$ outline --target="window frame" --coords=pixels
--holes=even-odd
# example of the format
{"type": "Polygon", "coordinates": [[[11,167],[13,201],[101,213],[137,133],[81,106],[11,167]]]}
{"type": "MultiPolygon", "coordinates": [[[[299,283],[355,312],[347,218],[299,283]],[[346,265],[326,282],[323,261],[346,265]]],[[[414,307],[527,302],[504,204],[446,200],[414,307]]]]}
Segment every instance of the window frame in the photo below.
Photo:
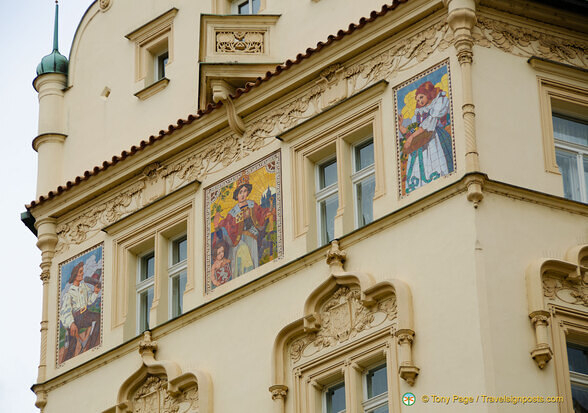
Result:
{"type": "MultiPolygon", "coordinates": [[[[388,372],[388,366],[385,360],[384,363],[380,362],[367,367],[365,372],[362,376],[363,392],[363,398],[362,407],[366,413],[372,413],[377,409],[385,406],[388,401],[388,380],[386,380],[387,390],[384,392],[370,398],[368,398],[368,381],[367,377],[370,371],[372,371],[380,367],[384,367],[388,372]]],[[[387,375],[385,379],[388,379],[387,375]]]]}
{"type": "Polygon", "coordinates": [[[550,304],[550,311],[552,315],[551,326],[551,331],[553,339],[554,364],[558,391],[558,396],[563,397],[562,403],[558,403],[561,413],[573,411],[573,403],[571,389],[571,376],[568,364],[568,360],[567,343],[579,344],[588,347],[588,315],[583,311],[554,304],[550,304]]]}
{"type": "Polygon", "coordinates": [[[381,106],[381,97],[385,84],[381,84],[338,105],[337,110],[322,114],[280,135],[280,139],[285,142],[300,141],[291,146],[293,156],[292,175],[295,182],[293,200],[294,238],[302,238],[308,250],[320,247],[319,242],[316,201],[315,194],[317,193],[316,166],[331,156],[338,158],[338,190],[339,200],[335,225],[334,238],[338,238],[357,229],[353,190],[351,180],[352,170],[351,163],[353,146],[372,136],[374,143],[374,164],[375,188],[373,200],[374,218],[378,217],[379,208],[375,205],[386,195],[381,106]]]}
{"type": "MultiPolygon", "coordinates": [[[[577,176],[579,183],[580,199],[566,198],[580,202],[588,203],[588,183],[585,178],[588,171],[584,166],[584,160],[588,160],[588,146],[565,141],[556,138],[554,129],[554,147],[556,159],[558,151],[564,152],[572,155],[576,158],[577,176]]],[[[579,119],[554,111],[551,118],[556,117],[579,123],[584,123],[588,129],[588,123],[583,119],[579,119]]],[[[560,172],[563,181],[564,174],[560,172]]]]}
{"type": "Polygon", "coordinates": [[[371,177],[375,177],[376,168],[375,167],[375,145],[373,135],[367,138],[354,144],[352,150],[352,165],[351,184],[353,188],[353,199],[355,214],[355,230],[373,222],[373,197],[372,200],[372,221],[365,223],[361,223],[362,217],[362,213],[361,206],[358,194],[358,188],[361,183],[368,181],[371,177]],[[357,170],[356,171],[358,154],[356,149],[367,146],[370,141],[374,148],[374,162],[363,169],[357,170]]]}
{"type": "Polygon", "coordinates": [[[142,332],[150,329],[150,312],[153,305],[153,299],[155,295],[155,269],[156,267],[155,252],[153,249],[146,251],[137,257],[137,274],[135,288],[136,292],[136,296],[135,300],[136,304],[136,333],[141,334],[142,332]],[[153,288],[153,295],[150,307],[146,309],[146,313],[144,315],[146,323],[146,328],[143,328],[142,321],[142,296],[146,293],[148,298],[150,288],[153,288]],[[143,272],[146,267],[147,263],[150,258],[153,258],[154,262],[153,274],[147,277],[143,280],[141,280],[143,272]]]}
{"type": "MultiPolygon", "coordinates": [[[[321,187],[321,170],[326,166],[331,165],[334,163],[336,166],[337,175],[339,175],[339,168],[338,161],[336,156],[331,155],[316,165],[316,170],[315,174],[316,178],[315,186],[316,190],[315,194],[316,206],[318,237],[318,244],[322,246],[328,244],[331,240],[326,239],[327,237],[326,224],[323,220],[321,208],[323,203],[325,203],[335,195],[337,198],[337,208],[339,208],[339,176],[336,181],[324,187],[321,187]]],[[[333,239],[335,238],[334,227],[333,229],[333,239]]],[[[333,218],[335,221],[337,213],[333,218]]]]}
{"type": "MultiPolygon", "coordinates": [[[[169,320],[177,317],[184,313],[183,304],[179,314],[174,314],[174,288],[173,286],[174,278],[181,278],[182,273],[186,272],[186,282],[187,284],[188,261],[188,238],[186,232],[177,236],[176,236],[169,240],[169,255],[167,275],[168,279],[168,307],[169,320]],[[174,263],[174,248],[177,242],[181,242],[181,240],[186,240],[187,244],[187,251],[185,259],[174,263]]],[[[183,295],[186,289],[181,294],[183,295]]]]}
{"type": "Polygon", "coordinates": [[[243,16],[260,14],[259,13],[266,8],[266,0],[259,0],[259,8],[257,12],[253,13],[253,0],[229,0],[230,5],[229,6],[230,12],[231,14],[243,16]],[[249,13],[239,13],[240,8],[243,4],[247,3],[249,13]]]}

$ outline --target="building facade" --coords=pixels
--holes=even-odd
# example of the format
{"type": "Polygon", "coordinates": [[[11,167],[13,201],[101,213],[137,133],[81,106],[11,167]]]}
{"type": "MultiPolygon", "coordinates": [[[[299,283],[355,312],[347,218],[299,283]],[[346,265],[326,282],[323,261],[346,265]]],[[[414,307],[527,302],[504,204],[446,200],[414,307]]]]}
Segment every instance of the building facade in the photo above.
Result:
{"type": "Polygon", "coordinates": [[[39,158],[38,195],[23,214],[23,222],[37,234],[43,289],[40,364],[35,391],[41,412],[265,412],[296,413],[448,411],[472,407],[475,411],[582,412],[588,409],[588,11],[583,1],[405,0],[382,6],[373,0],[359,2],[258,0],[164,1],[99,0],[90,5],[77,30],[68,60],[55,48],[39,65],[34,85],[39,94],[39,135],[32,141],[39,158]]]}

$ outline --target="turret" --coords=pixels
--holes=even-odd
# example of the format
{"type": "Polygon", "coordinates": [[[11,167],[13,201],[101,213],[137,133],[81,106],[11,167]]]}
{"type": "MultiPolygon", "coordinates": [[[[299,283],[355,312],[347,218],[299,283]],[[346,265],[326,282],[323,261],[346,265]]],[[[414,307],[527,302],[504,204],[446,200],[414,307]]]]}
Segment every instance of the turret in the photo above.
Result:
{"type": "Polygon", "coordinates": [[[65,129],[64,90],[67,86],[68,60],[58,51],[58,4],[56,0],[53,46],[52,52],[43,58],[37,68],[37,76],[32,83],[39,96],[39,112],[38,135],[33,141],[33,147],[38,153],[37,197],[45,195],[62,183],[63,146],[66,138],[65,129]]]}

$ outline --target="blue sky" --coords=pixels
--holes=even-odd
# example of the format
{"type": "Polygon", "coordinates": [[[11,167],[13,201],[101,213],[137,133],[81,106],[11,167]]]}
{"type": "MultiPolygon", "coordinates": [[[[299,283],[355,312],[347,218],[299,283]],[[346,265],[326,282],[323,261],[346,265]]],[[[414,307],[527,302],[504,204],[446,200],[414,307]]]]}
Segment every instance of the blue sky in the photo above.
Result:
{"type": "MultiPolygon", "coordinates": [[[[0,292],[0,363],[2,370],[0,377],[0,412],[13,413],[36,413],[40,411],[34,406],[35,398],[29,387],[36,382],[39,361],[42,284],[39,277],[40,252],[35,246],[36,238],[20,221],[19,214],[25,210],[25,205],[35,198],[37,156],[31,145],[32,140],[37,134],[38,108],[37,94],[32,86],[36,68],[42,57],[52,51],[54,0],[24,0],[18,1],[0,0],[0,14],[4,23],[0,26],[0,35],[3,40],[1,56],[3,61],[0,65],[0,116],[2,159],[0,170],[3,181],[0,203],[0,223],[4,229],[4,236],[0,238],[0,261],[3,265],[0,274],[2,285],[0,292]]],[[[79,21],[92,1],[88,0],[60,0],[60,27],[59,48],[62,54],[69,56],[71,42],[79,21]]],[[[53,362],[50,354],[47,362],[53,362]]]]}

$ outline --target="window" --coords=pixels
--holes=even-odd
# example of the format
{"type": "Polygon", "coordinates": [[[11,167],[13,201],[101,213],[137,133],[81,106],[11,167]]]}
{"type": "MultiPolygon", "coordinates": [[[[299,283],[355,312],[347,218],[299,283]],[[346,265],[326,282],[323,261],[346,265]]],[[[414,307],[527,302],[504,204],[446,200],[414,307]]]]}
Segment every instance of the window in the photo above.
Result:
{"type": "Polygon", "coordinates": [[[183,310],[183,295],[186,287],[187,275],[187,236],[184,235],[179,238],[172,241],[171,244],[171,259],[168,271],[170,286],[170,317],[173,318],[182,314],[183,310]]]}
{"type": "Polygon", "coordinates": [[[166,51],[160,54],[156,57],[156,61],[155,63],[156,67],[154,71],[156,75],[155,81],[165,78],[165,66],[167,65],[169,58],[169,54],[167,50],[166,51]]]}
{"type": "Polygon", "coordinates": [[[153,300],[154,294],[155,256],[154,252],[150,252],[139,258],[138,274],[136,287],[137,295],[137,334],[149,329],[150,316],[150,312],[153,300]]]}
{"type": "Polygon", "coordinates": [[[143,101],[166,87],[169,81],[166,76],[167,68],[173,61],[173,21],[178,9],[173,8],[127,35],[126,38],[135,43],[135,80],[140,90],[134,94],[143,101]]]}
{"type": "Polygon", "coordinates": [[[324,397],[325,401],[325,406],[324,411],[327,413],[338,413],[345,412],[346,407],[345,394],[345,383],[341,382],[334,385],[326,389],[324,397]]]}
{"type": "Polygon", "coordinates": [[[553,115],[553,130],[557,165],[562,175],[564,191],[564,195],[566,198],[586,203],[588,203],[588,123],[562,115],[555,113],[553,115]]]}
{"type": "Polygon", "coordinates": [[[243,15],[252,14],[256,14],[259,12],[261,5],[261,0],[247,0],[245,1],[239,0],[234,2],[234,6],[236,9],[237,14],[243,15]]]}
{"type": "Polygon", "coordinates": [[[373,201],[375,190],[374,144],[373,143],[373,138],[355,146],[353,153],[353,174],[351,178],[354,190],[354,194],[356,217],[356,227],[361,227],[370,223],[373,221],[373,201]]]}
{"type": "Polygon", "coordinates": [[[573,408],[575,412],[584,412],[588,411],[588,347],[577,344],[567,343],[568,362],[570,378],[573,408]]]}
{"type": "Polygon", "coordinates": [[[317,186],[318,190],[316,194],[317,206],[317,213],[320,231],[319,234],[319,244],[323,245],[328,243],[334,239],[334,222],[338,207],[337,165],[336,159],[331,159],[317,166],[317,186]]]}
{"type": "Polygon", "coordinates": [[[369,370],[364,377],[364,383],[365,401],[362,403],[365,413],[388,413],[388,385],[386,364],[383,364],[369,370]]]}

